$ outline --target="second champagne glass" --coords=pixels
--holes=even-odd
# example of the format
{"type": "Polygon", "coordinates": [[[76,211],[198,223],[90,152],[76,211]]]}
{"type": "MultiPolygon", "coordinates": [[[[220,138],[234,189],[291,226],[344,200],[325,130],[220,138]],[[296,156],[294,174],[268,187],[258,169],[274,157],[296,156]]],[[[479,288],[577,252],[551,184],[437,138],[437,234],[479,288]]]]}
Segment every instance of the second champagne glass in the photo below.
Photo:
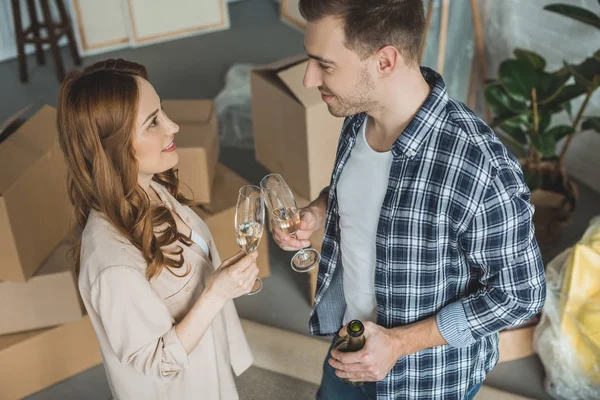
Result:
{"type": "MultiPolygon", "coordinates": [[[[286,233],[295,238],[300,225],[300,214],[294,197],[289,187],[281,175],[277,174],[270,174],[263,178],[261,182],[261,187],[264,194],[264,198],[271,216],[281,230],[286,233]]],[[[318,266],[320,260],[320,256],[317,250],[310,248],[299,250],[292,259],[291,264],[292,269],[297,272],[307,272],[318,266]]]]}
{"type": "MultiPolygon", "coordinates": [[[[235,221],[236,237],[239,247],[247,254],[254,252],[258,248],[263,233],[265,217],[265,211],[264,200],[261,188],[251,185],[240,187],[236,208],[235,221]]],[[[261,279],[257,278],[252,290],[248,295],[252,295],[261,291],[263,285],[261,279]]]]}

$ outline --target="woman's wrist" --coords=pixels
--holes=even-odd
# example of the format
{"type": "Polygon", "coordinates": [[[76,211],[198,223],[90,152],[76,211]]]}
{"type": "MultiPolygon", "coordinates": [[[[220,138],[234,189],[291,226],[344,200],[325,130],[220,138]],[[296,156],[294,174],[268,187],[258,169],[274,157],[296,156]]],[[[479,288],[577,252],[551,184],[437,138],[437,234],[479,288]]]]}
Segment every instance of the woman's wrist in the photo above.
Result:
{"type": "Polygon", "coordinates": [[[225,303],[228,299],[227,299],[216,290],[213,286],[209,285],[201,294],[196,303],[196,305],[201,304],[212,309],[219,310],[223,307],[225,303]]]}

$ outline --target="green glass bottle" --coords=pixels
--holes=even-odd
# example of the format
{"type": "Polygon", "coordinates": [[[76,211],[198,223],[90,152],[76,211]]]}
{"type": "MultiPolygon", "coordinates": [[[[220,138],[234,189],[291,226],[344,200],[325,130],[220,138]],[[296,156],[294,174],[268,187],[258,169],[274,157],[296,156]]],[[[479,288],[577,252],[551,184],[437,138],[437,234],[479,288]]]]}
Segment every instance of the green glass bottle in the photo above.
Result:
{"type": "MultiPolygon", "coordinates": [[[[361,350],[364,346],[365,342],[364,331],[364,327],[361,321],[357,320],[352,320],[347,326],[347,335],[339,338],[335,343],[334,348],[342,352],[355,352],[361,350]]],[[[346,379],[342,378],[342,381],[346,384],[354,386],[359,386],[363,385],[363,382],[352,382],[346,379]]]]}

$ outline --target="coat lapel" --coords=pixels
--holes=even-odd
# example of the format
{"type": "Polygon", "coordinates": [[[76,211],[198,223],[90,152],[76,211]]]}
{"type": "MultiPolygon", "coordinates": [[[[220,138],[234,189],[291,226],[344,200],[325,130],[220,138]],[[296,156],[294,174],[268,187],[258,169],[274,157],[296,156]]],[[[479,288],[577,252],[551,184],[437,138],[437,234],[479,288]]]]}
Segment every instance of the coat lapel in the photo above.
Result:
{"type": "Polygon", "coordinates": [[[210,254],[208,255],[203,251],[201,247],[194,243],[189,247],[212,265],[212,264],[217,262],[213,256],[216,252],[216,248],[214,242],[207,225],[201,220],[199,216],[192,211],[189,207],[181,205],[164,187],[155,181],[151,181],[151,186],[158,194],[165,206],[179,215],[182,220],[208,244],[210,254]]]}

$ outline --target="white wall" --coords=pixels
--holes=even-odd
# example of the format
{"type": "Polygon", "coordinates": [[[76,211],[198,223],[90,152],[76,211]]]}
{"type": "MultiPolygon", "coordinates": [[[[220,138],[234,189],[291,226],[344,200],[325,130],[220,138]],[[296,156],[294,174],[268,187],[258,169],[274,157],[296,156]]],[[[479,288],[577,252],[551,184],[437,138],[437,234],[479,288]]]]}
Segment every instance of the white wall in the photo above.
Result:
{"type": "MultiPolygon", "coordinates": [[[[0,0],[0,62],[17,57],[16,43],[11,3],[11,0],[0,0]]],[[[27,11],[26,0],[20,0],[22,18],[24,26],[29,26],[29,16],[27,11]]],[[[25,46],[26,54],[32,54],[35,50],[34,45],[29,44],[25,46]]],[[[58,15],[54,2],[50,0],[51,11],[56,18],[58,15]]],[[[72,6],[71,1],[66,0],[65,5],[73,18],[72,6]]],[[[41,19],[42,14],[37,1],[35,2],[38,7],[38,18],[41,19]]],[[[66,38],[63,37],[59,43],[62,45],[66,45],[66,38]]],[[[244,0],[227,0],[228,4],[244,0]]],[[[85,0],[88,1],[103,1],[101,0],[85,0]]]]}
{"type": "Polygon", "coordinates": [[[0,3],[0,61],[5,59],[14,57],[15,52],[14,29],[12,21],[12,11],[10,5],[10,0],[2,0],[0,3]]]}
{"type": "MultiPolygon", "coordinates": [[[[552,3],[566,3],[586,8],[600,15],[600,6],[597,0],[481,0],[487,17],[486,48],[489,64],[488,69],[489,77],[497,76],[499,64],[511,55],[514,48],[519,47],[535,51],[547,60],[549,70],[561,68],[564,60],[575,64],[592,55],[600,46],[600,34],[598,29],[563,16],[543,10],[543,6],[552,3]]],[[[580,181],[600,192],[600,134],[591,131],[582,133],[574,138],[567,154],[567,171],[580,181]]],[[[585,115],[600,115],[600,89],[592,98],[585,115]]],[[[578,110],[583,100],[583,96],[572,104],[574,112],[578,110]]],[[[568,123],[566,116],[562,116],[553,123],[562,121],[568,123]]]]}

